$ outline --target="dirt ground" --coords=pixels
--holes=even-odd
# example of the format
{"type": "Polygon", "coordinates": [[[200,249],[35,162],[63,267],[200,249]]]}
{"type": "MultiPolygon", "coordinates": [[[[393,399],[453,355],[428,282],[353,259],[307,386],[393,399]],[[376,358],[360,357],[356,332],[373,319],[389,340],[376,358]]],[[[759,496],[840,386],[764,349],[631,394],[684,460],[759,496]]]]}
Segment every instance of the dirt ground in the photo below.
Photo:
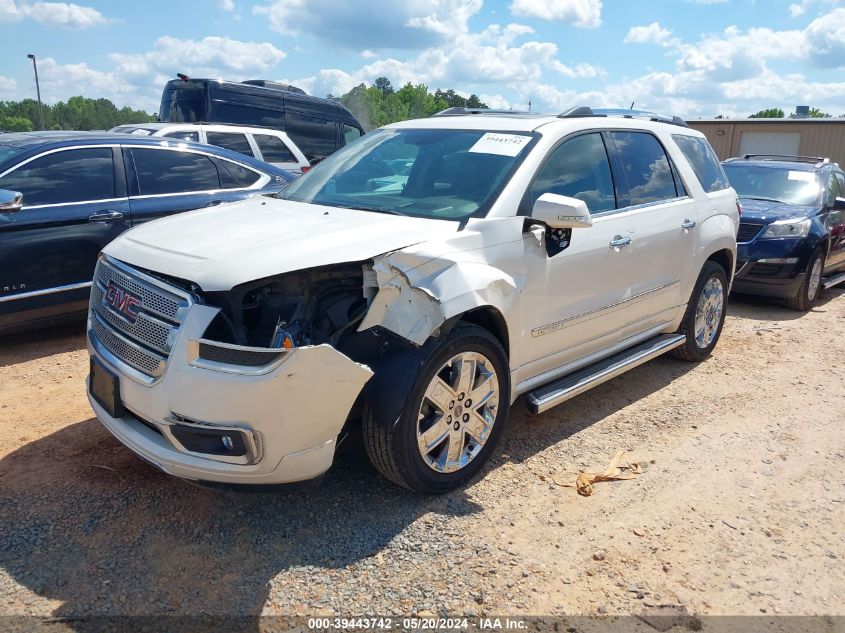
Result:
{"type": "Polygon", "coordinates": [[[657,605],[680,605],[695,614],[845,614],[845,292],[833,289],[815,310],[803,315],[766,300],[732,300],[722,339],[709,361],[696,365],[660,358],[540,416],[531,416],[518,401],[494,460],[473,485],[444,497],[423,499],[379,479],[354,441],[345,446],[330,474],[314,488],[287,494],[238,494],[200,489],[163,475],[134,457],[94,421],[84,394],[87,358],[81,324],[0,339],[0,613],[69,616],[92,614],[196,613],[261,614],[362,613],[635,614],[657,605]],[[592,498],[558,485],[578,469],[602,470],[617,449],[629,449],[646,470],[634,480],[596,484],[592,498]]]}

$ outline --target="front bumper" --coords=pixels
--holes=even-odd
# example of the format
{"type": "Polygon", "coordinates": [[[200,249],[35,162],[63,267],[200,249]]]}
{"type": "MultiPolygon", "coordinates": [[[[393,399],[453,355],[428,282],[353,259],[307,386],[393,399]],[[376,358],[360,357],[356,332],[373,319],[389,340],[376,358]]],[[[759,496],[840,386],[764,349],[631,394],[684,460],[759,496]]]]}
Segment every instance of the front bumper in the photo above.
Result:
{"type": "Polygon", "coordinates": [[[759,239],[744,243],[739,243],[737,247],[737,262],[732,291],[739,293],[751,294],[781,298],[790,298],[796,295],[801,285],[813,247],[805,240],[787,239],[763,240],[759,239]]]}
{"type": "Polygon", "coordinates": [[[289,350],[278,363],[260,370],[218,362],[206,362],[197,358],[198,341],[217,312],[216,308],[194,304],[188,312],[175,340],[163,375],[153,382],[139,379],[134,371],[108,351],[88,327],[88,351],[120,378],[119,393],[126,412],[122,417],[112,417],[88,391],[89,401],[99,420],[116,438],[141,457],[169,474],[187,479],[222,483],[270,485],[303,481],[318,477],[331,466],[337,437],[358,395],[372,373],[367,367],[357,364],[327,344],[289,350]],[[238,429],[253,442],[248,458],[237,464],[222,457],[187,451],[172,435],[173,424],[181,419],[208,429],[238,429]]]}

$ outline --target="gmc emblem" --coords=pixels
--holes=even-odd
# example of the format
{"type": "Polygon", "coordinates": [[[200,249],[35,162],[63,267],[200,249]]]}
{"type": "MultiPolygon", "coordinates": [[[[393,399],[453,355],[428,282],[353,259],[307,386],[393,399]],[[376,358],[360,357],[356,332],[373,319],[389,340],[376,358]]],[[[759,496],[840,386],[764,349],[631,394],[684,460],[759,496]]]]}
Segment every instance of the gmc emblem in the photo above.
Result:
{"type": "Polygon", "coordinates": [[[138,308],[141,303],[141,299],[131,294],[111,281],[109,281],[102,299],[103,303],[134,324],[138,316],[138,308]]]}

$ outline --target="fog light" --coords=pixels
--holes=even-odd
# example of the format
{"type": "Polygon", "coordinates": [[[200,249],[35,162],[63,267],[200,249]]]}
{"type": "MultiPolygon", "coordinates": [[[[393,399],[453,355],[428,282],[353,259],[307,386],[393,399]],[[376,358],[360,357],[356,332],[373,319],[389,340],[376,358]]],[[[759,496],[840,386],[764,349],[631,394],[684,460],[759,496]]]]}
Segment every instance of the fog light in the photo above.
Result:
{"type": "Polygon", "coordinates": [[[206,428],[176,424],[171,427],[171,432],[174,437],[187,451],[219,456],[236,457],[246,456],[248,452],[246,440],[243,433],[230,430],[215,430],[211,428],[206,428]]]}

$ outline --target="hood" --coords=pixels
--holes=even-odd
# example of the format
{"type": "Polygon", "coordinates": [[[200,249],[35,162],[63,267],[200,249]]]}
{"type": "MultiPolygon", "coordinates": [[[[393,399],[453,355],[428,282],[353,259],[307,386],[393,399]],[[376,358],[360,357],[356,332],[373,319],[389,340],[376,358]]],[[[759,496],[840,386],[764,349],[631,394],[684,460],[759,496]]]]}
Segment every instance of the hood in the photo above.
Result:
{"type": "Polygon", "coordinates": [[[283,273],[334,264],[366,260],[385,253],[457,232],[460,224],[453,221],[423,219],[293,202],[269,198],[254,198],[248,200],[175,215],[134,228],[117,238],[104,249],[104,253],[128,264],[195,282],[205,291],[228,290],[240,284],[283,273]]]}
{"type": "Polygon", "coordinates": [[[742,221],[746,221],[766,224],[777,220],[796,219],[810,216],[815,213],[816,208],[812,206],[799,205],[740,197],[740,201],[742,205],[742,221]]]}

